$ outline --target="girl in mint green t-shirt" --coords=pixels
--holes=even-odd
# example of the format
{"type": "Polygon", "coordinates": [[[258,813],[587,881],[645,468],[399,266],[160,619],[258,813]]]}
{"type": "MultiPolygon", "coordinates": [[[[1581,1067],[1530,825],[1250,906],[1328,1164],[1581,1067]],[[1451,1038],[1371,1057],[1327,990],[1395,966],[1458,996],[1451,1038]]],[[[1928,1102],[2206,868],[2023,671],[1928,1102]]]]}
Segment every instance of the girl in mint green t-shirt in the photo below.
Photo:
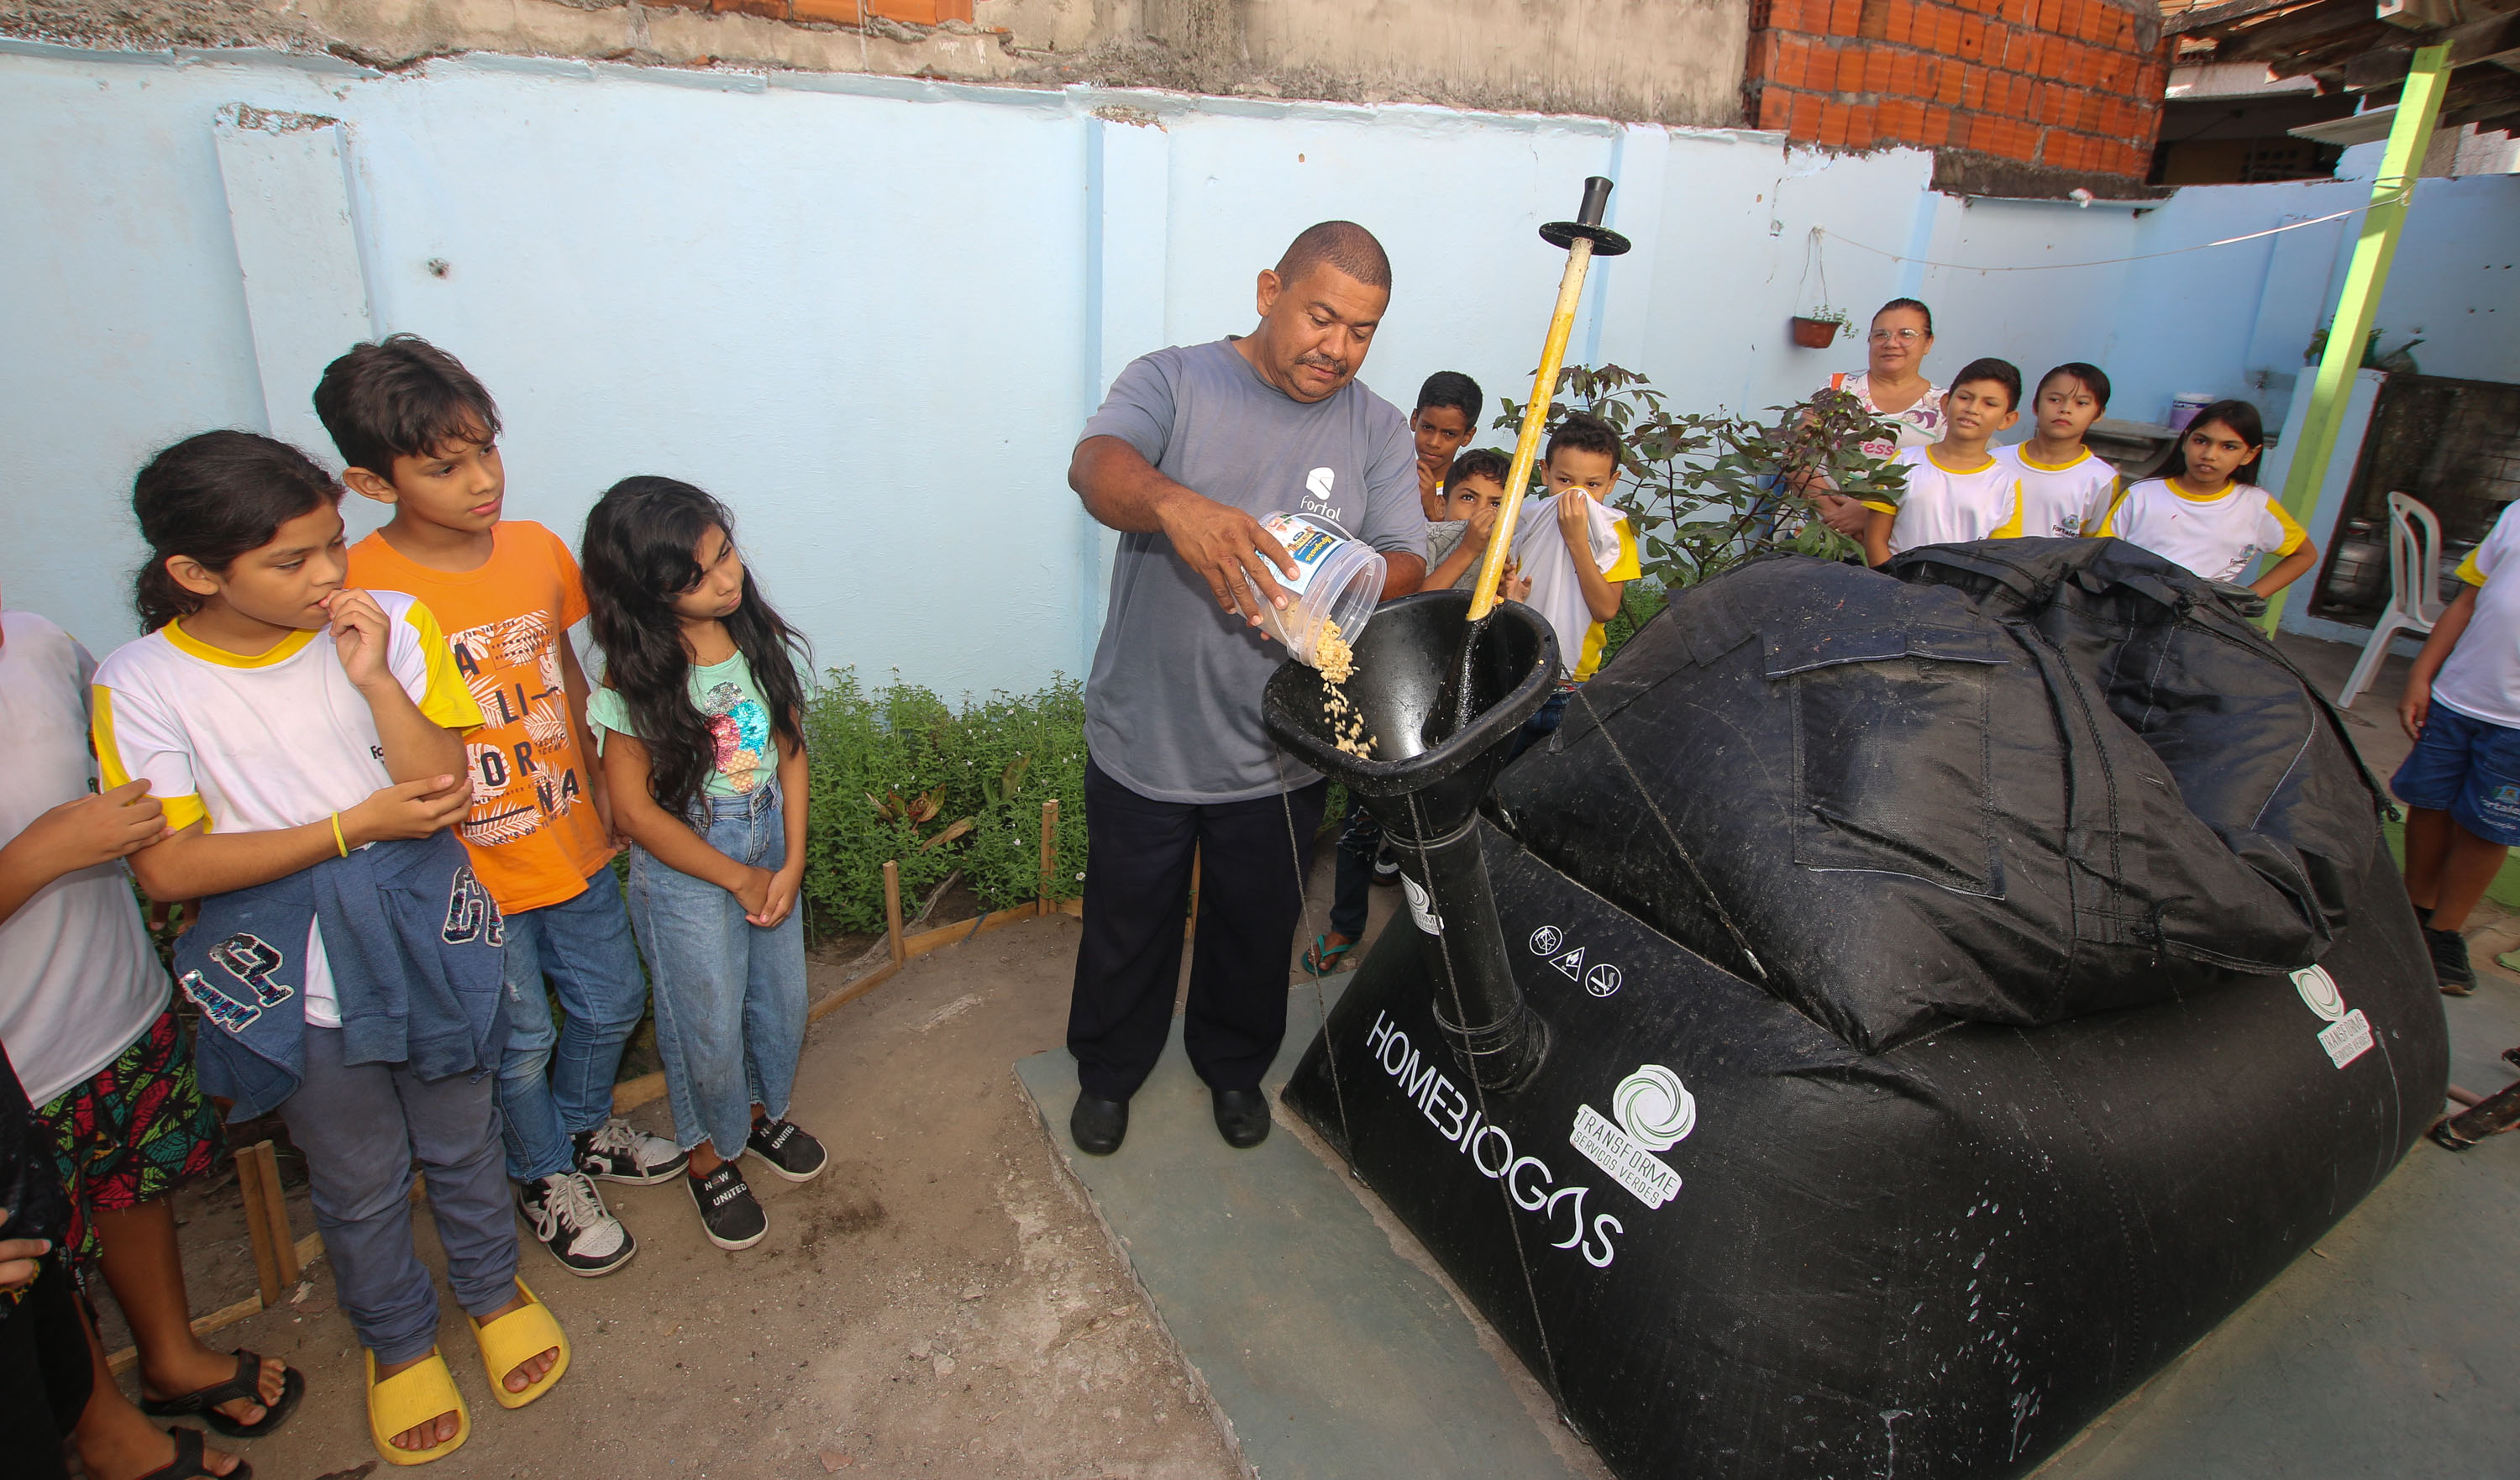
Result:
{"type": "Polygon", "coordinates": [[[786,1119],[806,1019],[802,920],[796,908],[804,866],[808,794],[795,634],[766,603],[736,551],[731,513],[702,490],[668,478],[630,477],[608,491],[589,515],[581,555],[593,631],[607,657],[606,679],[587,706],[601,744],[616,828],[630,839],[629,912],[653,980],[657,1040],[679,1144],[691,1153],[687,1181],[708,1238],[726,1249],[749,1248],[767,1233],[767,1219],[737,1165],[747,1151],[777,1176],[799,1182],[820,1174],[829,1159],[820,1142],[786,1119]]]}

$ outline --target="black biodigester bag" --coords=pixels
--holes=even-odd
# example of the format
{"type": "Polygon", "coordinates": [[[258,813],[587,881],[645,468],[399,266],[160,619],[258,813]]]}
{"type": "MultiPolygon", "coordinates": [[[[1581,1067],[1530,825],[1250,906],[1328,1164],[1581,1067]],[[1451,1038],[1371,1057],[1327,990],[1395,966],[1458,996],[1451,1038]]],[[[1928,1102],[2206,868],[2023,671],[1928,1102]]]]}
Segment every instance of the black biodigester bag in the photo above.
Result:
{"type": "Polygon", "coordinates": [[[1515,767],[1496,797],[1516,837],[1546,860],[1675,940],[1775,991],[1861,1050],[1877,1051],[1955,1018],[2029,1026],[2202,990],[2228,974],[2309,966],[2327,950],[2378,843],[2373,793],[2325,703],[2207,583],[2123,541],[2028,539],[1915,550],[1881,572],[1798,559],[1762,561],[1682,594],[1570,707],[1559,745],[1515,767]]]}
{"type": "Polygon", "coordinates": [[[1913,551],[1881,573],[1795,559],[1761,562],[1682,595],[1581,692],[1558,738],[1507,767],[1476,831],[1489,896],[1431,899],[1382,935],[1300,1066],[1286,1097],[1429,1248],[1624,1480],[2022,1476],[2230,1313],[2376,1187],[2442,1105],[2448,1038],[2426,953],[2376,827],[2376,796],[2317,695],[2210,586],[2115,541],[2022,541],[1913,551]],[[1537,1066],[1508,1084],[1470,1068],[1435,1002],[1435,962],[1462,963],[1461,931],[1493,922],[1537,1066]]]}

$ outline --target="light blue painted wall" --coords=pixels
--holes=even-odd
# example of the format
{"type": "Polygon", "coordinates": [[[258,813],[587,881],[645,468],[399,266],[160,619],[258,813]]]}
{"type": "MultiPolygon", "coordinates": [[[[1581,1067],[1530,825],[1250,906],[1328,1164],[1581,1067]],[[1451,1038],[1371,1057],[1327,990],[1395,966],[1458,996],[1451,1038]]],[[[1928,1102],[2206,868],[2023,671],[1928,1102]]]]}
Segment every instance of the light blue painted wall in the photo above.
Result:
{"type": "MultiPolygon", "coordinates": [[[[0,586],[105,650],[131,633],[123,590],[140,552],[125,510],[130,475],[152,450],[192,429],[238,425],[307,436],[303,401],[266,406],[263,386],[312,375],[274,360],[310,326],[357,321],[424,334],[461,354],[502,400],[513,511],[573,536],[597,492],[633,471],[687,476],[734,504],[754,567],[826,662],[902,673],[951,692],[1028,686],[1083,667],[1099,623],[1109,536],[1084,519],[1062,478],[1072,437],[1117,368],[1146,349],[1248,330],[1256,272],[1310,221],[1343,214],[1372,226],[1394,256],[1398,290],[1365,378],[1402,406],[1434,369],[1466,369],[1495,394],[1524,395],[1563,258],[1533,228],[1571,210],[1584,174],[1614,174],[1613,221],[1639,248],[1596,270],[1578,350],[1647,372],[1681,411],[1775,406],[1862,362],[1861,343],[1794,349],[1783,320],[1821,296],[1805,253],[1817,225],[1831,300],[1859,313],[1901,292],[1931,300],[1943,331],[1929,373],[2000,352],[2034,373],[2062,358],[2098,358],[2120,381],[2119,412],[2150,417],[2175,389],[2236,390],[2307,339],[2350,238],[2345,230],[2056,273],[1974,269],[2160,252],[2360,203],[2365,184],[2191,189],[2150,212],[1937,197],[1926,156],[1788,153],[1774,135],[1619,126],[1596,120],[1099,92],[964,88],[884,78],[711,74],[473,57],[384,77],[333,62],[246,53],[144,55],[0,47],[0,435],[13,452],[0,478],[0,586]],[[218,110],[234,103],[338,117],[347,168],[330,204],[319,154],[256,175],[249,135],[214,136],[218,110]],[[354,223],[350,247],[306,234],[305,293],[268,292],[276,221],[338,206],[354,223]],[[338,286],[348,249],[366,301],[338,286]]],[[[2520,278],[2489,258],[2520,242],[2520,179],[2424,182],[2381,322],[2425,325],[2427,371],[2513,380],[2520,278]]]]}

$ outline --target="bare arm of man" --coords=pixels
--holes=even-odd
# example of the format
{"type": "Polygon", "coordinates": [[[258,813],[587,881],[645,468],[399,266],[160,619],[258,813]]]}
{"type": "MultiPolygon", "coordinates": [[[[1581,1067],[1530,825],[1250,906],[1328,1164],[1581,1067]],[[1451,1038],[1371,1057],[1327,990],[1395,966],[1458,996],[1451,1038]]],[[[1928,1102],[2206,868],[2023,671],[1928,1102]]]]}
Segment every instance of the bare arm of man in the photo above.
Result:
{"type": "Polygon", "coordinates": [[[1260,626],[1260,602],[1268,602],[1282,609],[1288,605],[1275,578],[1272,563],[1292,577],[1298,567],[1248,513],[1208,498],[1161,473],[1124,439],[1100,434],[1081,440],[1072,456],[1069,482],[1092,516],[1108,527],[1129,533],[1161,533],[1170,540],[1177,555],[1205,580],[1223,611],[1239,611],[1251,626],[1260,626]]]}

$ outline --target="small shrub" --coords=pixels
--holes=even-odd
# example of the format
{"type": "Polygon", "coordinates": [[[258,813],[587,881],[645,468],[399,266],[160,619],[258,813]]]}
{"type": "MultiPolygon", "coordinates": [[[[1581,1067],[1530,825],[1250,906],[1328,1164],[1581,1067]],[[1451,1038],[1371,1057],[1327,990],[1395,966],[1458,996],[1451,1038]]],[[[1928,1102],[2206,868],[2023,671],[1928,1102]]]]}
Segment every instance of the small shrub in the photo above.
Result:
{"type": "Polygon", "coordinates": [[[884,929],[882,864],[897,862],[906,912],[957,869],[986,908],[1004,908],[1036,898],[1043,803],[1054,796],[1061,802],[1053,893],[1072,898],[1085,860],[1083,698],[1081,685],[1061,677],[1032,695],[998,695],[956,711],[932,691],[898,680],[870,692],[852,669],[832,672],[806,712],[812,799],[805,892],[824,928],[872,933],[884,929]]]}

